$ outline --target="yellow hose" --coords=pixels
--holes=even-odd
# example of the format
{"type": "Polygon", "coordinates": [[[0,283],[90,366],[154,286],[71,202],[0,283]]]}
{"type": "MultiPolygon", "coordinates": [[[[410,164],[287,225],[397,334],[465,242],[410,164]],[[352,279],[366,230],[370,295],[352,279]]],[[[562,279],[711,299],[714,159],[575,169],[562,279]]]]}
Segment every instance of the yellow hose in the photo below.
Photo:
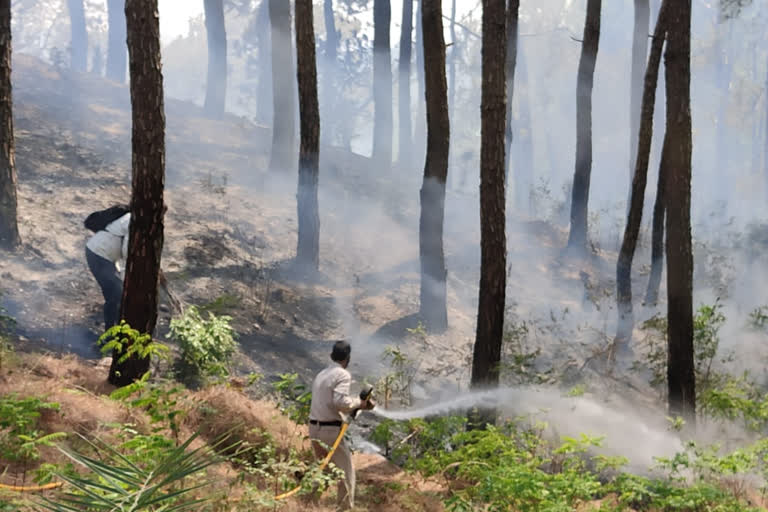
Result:
{"type": "MultiPolygon", "coordinates": [[[[339,445],[349,425],[348,423],[343,423],[341,427],[340,432],[333,445],[331,449],[326,456],[322,462],[320,466],[320,472],[326,467],[339,445]]],[[[291,496],[297,493],[301,489],[301,485],[299,485],[292,490],[274,497],[275,500],[280,500],[291,496]]]]}
{"type": "Polygon", "coordinates": [[[23,493],[28,492],[39,492],[53,489],[61,487],[64,484],[61,482],[53,482],[44,485],[36,486],[18,486],[12,485],[0,484],[0,489],[10,490],[11,491],[23,493]]]}

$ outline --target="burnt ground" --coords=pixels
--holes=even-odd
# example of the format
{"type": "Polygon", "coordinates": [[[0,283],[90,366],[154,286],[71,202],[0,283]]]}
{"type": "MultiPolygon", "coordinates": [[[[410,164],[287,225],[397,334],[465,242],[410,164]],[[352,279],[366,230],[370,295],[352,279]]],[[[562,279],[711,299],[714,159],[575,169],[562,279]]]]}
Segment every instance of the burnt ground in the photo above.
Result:
{"type": "MultiPolygon", "coordinates": [[[[410,173],[395,169],[390,177],[373,174],[368,158],[327,147],[321,152],[321,274],[306,276],[292,266],[296,238],[295,171],[270,172],[267,168],[271,135],[268,129],[231,115],[216,121],[205,119],[199,106],[169,99],[166,103],[167,133],[167,213],[163,266],[174,293],[186,304],[206,305],[214,313],[232,315],[244,357],[238,358],[239,369],[272,375],[295,370],[307,381],[325,362],[332,341],[351,337],[356,347],[351,370],[358,375],[383,373],[381,354],[387,344],[402,346],[424,377],[436,387],[466,383],[474,331],[479,260],[478,209],[475,198],[449,192],[445,238],[449,275],[449,332],[429,337],[407,331],[417,325],[419,282],[418,243],[418,197],[421,164],[410,173]]],[[[0,287],[6,308],[18,321],[19,349],[41,349],[96,358],[95,341],[100,333],[102,298],[82,255],[89,232],[81,224],[87,213],[130,198],[130,108],[128,87],[50,67],[34,58],[15,56],[13,73],[20,226],[24,247],[0,261],[0,287]]],[[[594,276],[611,275],[611,256],[594,258],[584,273],[561,256],[565,232],[548,223],[524,220],[509,226],[509,284],[514,293],[510,303],[522,317],[541,310],[553,315],[592,310],[610,285],[594,276]],[[571,289],[572,300],[564,300],[563,289],[571,289]]],[[[555,346],[549,358],[568,365],[575,349],[580,366],[595,350],[591,340],[576,344],[565,336],[569,354],[555,346]]],[[[169,308],[163,304],[156,337],[163,338],[170,318],[169,308]]]]}

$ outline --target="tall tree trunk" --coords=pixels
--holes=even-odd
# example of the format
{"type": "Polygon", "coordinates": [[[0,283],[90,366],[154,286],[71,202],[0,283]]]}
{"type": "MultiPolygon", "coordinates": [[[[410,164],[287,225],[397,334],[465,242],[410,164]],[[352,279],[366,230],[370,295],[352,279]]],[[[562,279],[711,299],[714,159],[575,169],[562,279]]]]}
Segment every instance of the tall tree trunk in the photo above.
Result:
{"type": "Polygon", "coordinates": [[[629,195],[627,207],[629,211],[631,200],[634,174],[637,162],[638,136],[640,125],[643,91],[643,79],[645,72],[648,49],[648,31],[650,16],[650,9],[649,0],[634,0],[634,24],[631,67],[630,106],[630,119],[629,142],[630,153],[629,164],[629,195]]]}
{"type": "Polygon", "coordinates": [[[594,74],[600,36],[601,0],[588,0],[581,55],[578,71],[577,86],[577,131],[575,172],[573,182],[568,247],[585,252],[587,244],[588,214],[588,205],[592,160],[592,95],[594,74]]]}
{"type": "Polygon", "coordinates": [[[443,31],[441,0],[424,0],[421,23],[423,27],[425,63],[425,75],[427,115],[427,150],[423,185],[420,193],[421,211],[419,230],[421,274],[420,303],[420,314],[427,328],[433,332],[441,332],[447,329],[446,278],[447,274],[443,246],[443,232],[446,186],[449,158],[450,135],[446,77],[446,55],[443,31]]]}
{"type": "Polygon", "coordinates": [[[287,171],[292,167],[294,160],[295,115],[294,76],[291,71],[293,60],[293,45],[291,39],[291,23],[290,2],[283,0],[268,0],[271,30],[272,83],[273,95],[273,133],[270,166],[271,170],[287,171]]]}
{"type": "Polygon", "coordinates": [[[373,67],[374,81],[373,85],[374,107],[373,162],[381,169],[390,169],[392,161],[393,105],[390,37],[391,9],[390,0],[374,0],[374,26],[373,67]]]}
{"type": "Polygon", "coordinates": [[[664,247],[664,227],[666,202],[665,185],[666,179],[663,173],[668,166],[666,162],[668,155],[668,151],[666,147],[666,136],[665,142],[662,152],[660,162],[656,197],[653,214],[652,225],[651,268],[646,295],[644,301],[645,305],[653,305],[657,304],[659,291],[663,269],[664,247]]]}
{"type": "MultiPolygon", "coordinates": [[[[506,280],[506,260],[504,158],[505,117],[506,113],[505,86],[506,39],[505,24],[505,0],[483,0],[482,29],[482,48],[480,208],[481,228],[481,270],[476,337],[473,354],[471,384],[473,388],[498,387],[504,319],[506,280]]],[[[495,422],[495,411],[478,411],[472,422],[476,427],[495,422]]]]}
{"type": "Polygon", "coordinates": [[[17,219],[17,179],[15,165],[12,102],[11,64],[12,56],[11,19],[11,0],[0,0],[0,248],[12,250],[20,244],[20,238],[17,219]]]}
{"type": "Polygon", "coordinates": [[[107,0],[108,22],[108,47],[106,71],[107,78],[118,83],[124,83],[126,79],[127,59],[125,4],[125,0],[107,0]]]}
{"type": "Polygon", "coordinates": [[[323,131],[322,139],[329,144],[332,139],[332,125],[328,122],[333,119],[337,103],[335,83],[337,68],[336,64],[337,60],[340,36],[336,28],[333,4],[333,0],[324,0],[323,9],[326,38],[323,55],[325,64],[324,83],[321,89],[323,99],[320,104],[322,112],[327,113],[321,116],[325,123],[323,131]]]}
{"type": "Polygon", "coordinates": [[[256,117],[258,122],[266,125],[273,116],[272,107],[274,102],[270,101],[272,95],[272,64],[271,33],[269,7],[269,0],[262,0],[257,12],[257,30],[256,34],[257,40],[257,66],[259,70],[257,92],[256,117]]]}
{"type": "Polygon", "coordinates": [[[448,89],[449,97],[448,101],[449,109],[449,118],[453,120],[454,118],[455,101],[456,93],[456,65],[458,45],[456,34],[456,21],[457,7],[456,0],[452,0],[451,9],[450,29],[451,45],[451,49],[449,67],[449,78],[448,89]]]}
{"type": "Polygon", "coordinates": [[[632,300],[631,269],[642,219],[650,152],[653,135],[653,119],[660,62],[666,33],[665,8],[662,7],[656,26],[644,81],[641,116],[638,135],[635,170],[631,173],[633,177],[627,222],[617,264],[617,308],[619,316],[617,334],[617,341],[622,344],[629,343],[634,323],[632,300]]]}
{"type": "Polygon", "coordinates": [[[668,308],[668,386],[669,408],[671,416],[681,416],[690,422],[695,422],[695,412],[696,404],[693,341],[693,320],[692,287],[693,266],[690,211],[691,199],[691,164],[692,142],[690,99],[691,0],[676,0],[668,6],[669,31],[665,59],[667,94],[667,165],[662,173],[666,180],[666,221],[667,235],[666,252],[668,265],[667,280],[668,308]]]}
{"type": "MultiPolygon", "coordinates": [[[[424,74],[425,65],[424,58],[424,48],[422,24],[417,22],[415,33],[416,68],[417,84],[417,94],[416,113],[414,127],[413,148],[422,148],[425,140],[426,131],[425,75],[424,74]]],[[[416,20],[421,20],[422,16],[423,0],[416,0],[418,4],[416,16],[416,20]]],[[[416,153],[412,155],[417,159],[425,154],[422,152],[416,153]]]]}
{"type": "MultiPolygon", "coordinates": [[[[515,80],[517,84],[516,91],[517,102],[519,107],[518,119],[513,128],[517,125],[516,142],[517,151],[510,159],[510,165],[514,169],[515,191],[515,205],[522,211],[531,212],[531,190],[533,183],[533,149],[531,111],[530,105],[532,89],[528,79],[528,71],[525,47],[522,40],[518,38],[517,48],[515,80]]],[[[512,97],[507,101],[512,102],[512,97]]]]}
{"type": "MultiPolygon", "coordinates": [[[[506,13],[506,41],[507,47],[505,71],[506,73],[506,98],[507,102],[505,142],[506,146],[504,170],[505,182],[509,184],[509,170],[512,151],[513,135],[513,100],[515,73],[517,54],[517,48],[519,12],[519,8],[520,0],[509,0],[506,13]]],[[[516,182],[515,187],[521,185],[516,182]]]]}
{"type": "MultiPolygon", "coordinates": [[[[153,334],[157,318],[157,291],[164,235],[165,123],[163,85],[161,66],[158,0],[126,0],[125,7],[128,39],[132,117],[132,175],[131,224],[120,317],[133,328],[142,333],[153,334]]],[[[149,368],[150,361],[133,356],[124,362],[119,361],[119,354],[114,354],[108,381],[117,386],[124,386],[141,377],[149,368]]]]}
{"type": "Polygon", "coordinates": [[[71,68],[76,71],[85,72],[87,68],[88,40],[83,0],[67,0],[70,19],[71,36],[70,43],[71,68]]]}
{"type": "MultiPolygon", "coordinates": [[[[766,98],[764,103],[766,111],[764,137],[765,135],[764,157],[763,161],[764,173],[764,178],[766,186],[765,189],[766,196],[765,197],[766,201],[768,201],[768,72],[767,70],[765,84],[766,98]]],[[[766,66],[766,67],[768,71],[768,66],[766,66]]]]}
{"type": "Polygon", "coordinates": [[[320,226],[318,198],[319,152],[320,118],[318,100],[315,42],[312,0],[296,0],[295,9],[298,89],[299,93],[300,134],[299,174],[297,196],[298,230],[297,261],[316,271],[319,267],[319,230],[320,226]]]}
{"type": "Polygon", "coordinates": [[[399,151],[398,160],[401,167],[406,168],[410,165],[412,140],[411,103],[411,70],[413,19],[413,0],[403,0],[403,8],[399,62],[398,98],[399,108],[398,118],[399,122],[399,151]]]}
{"type": "Polygon", "coordinates": [[[204,0],[205,22],[207,38],[208,58],[206,93],[204,108],[208,115],[217,118],[223,116],[225,111],[227,82],[227,42],[225,22],[223,0],[204,0]]]}

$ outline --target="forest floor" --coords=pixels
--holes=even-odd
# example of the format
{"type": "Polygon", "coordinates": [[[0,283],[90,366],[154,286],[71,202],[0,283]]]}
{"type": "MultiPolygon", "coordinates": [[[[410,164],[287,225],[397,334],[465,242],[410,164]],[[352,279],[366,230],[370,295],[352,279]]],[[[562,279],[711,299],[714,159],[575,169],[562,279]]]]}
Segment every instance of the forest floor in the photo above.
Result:
{"type": "MultiPolygon", "coordinates": [[[[295,372],[306,385],[327,362],[332,342],[345,337],[354,343],[351,370],[357,380],[377,378],[391,370],[381,356],[388,345],[404,351],[413,370],[412,399],[454,394],[467,385],[476,314],[479,256],[478,207],[472,197],[450,190],[447,202],[445,242],[449,272],[448,285],[449,330],[441,335],[425,334],[419,327],[418,193],[422,165],[387,176],[371,176],[369,159],[332,148],[322,150],[320,177],[321,237],[320,274],[306,275],[292,265],[296,240],[295,171],[271,172],[267,169],[271,135],[268,129],[230,115],[219,121],[206,120],[199,106],[167,99],[166,199],[168,204],[162,264],[173,292],[186,305],[204,306],[213,313],[230,315],[240,343],[238,374],[259,373],[274,381],[280,373],[295,372]]],[[[33,355],[43,351],[63,357],[59,370],[52,359],[26,360],[26,375],[36,374],[33,384],[42,390],[54,379],[101,393],[104,382],[87,373],[93,366],[105,370],[96,346],[102,323],[102,296],[85,263],[84,246],[89,234],[82,224],[87,213],[130,198],[130,106],[127,86],[52,68],[33,58],[14,56],[14,103],[20,227],[24,244],[17,254],[0,260],[1,303],[17,322],[17,350],[33,355]]],[[[585,265],[575,265],[562,253],[567,233],[551,223],[516,217],[509,225],[509,287],[519,291],[509,298],[510,314],[532,333],[533,344],[514,348],[520,352],[537,353],[544,366],[556,369],[566,388],[591,375],[590,394],[633,398],[638,417],[643,409],[665,415],[643,372],[616,376],[606,358],[612,341],[604,329],[595,329],[609,313],[602,309],[614,286],[605,277],[613,274],[615,254],[598,250],[585,265]],[[531,325],[544,316],[545,324],[531,325]]],[[[362,495],[368,510],[442,510],[440,484],[413,480],[379,456],[358,454],[362,495]],[[378,505],[372,490],[402,478],[415,491],[378,505]]],[[[156,336],[163,339],[172,314],[163,303],[156,336]]],[[[67,400],[61,386],[54,394],[57,401],[67,400]]],[[[88,402],[78,409],[82,413],[97,405],[88,402]]],[[[120,419],[119,413],[90,421],[120,419]]]]}

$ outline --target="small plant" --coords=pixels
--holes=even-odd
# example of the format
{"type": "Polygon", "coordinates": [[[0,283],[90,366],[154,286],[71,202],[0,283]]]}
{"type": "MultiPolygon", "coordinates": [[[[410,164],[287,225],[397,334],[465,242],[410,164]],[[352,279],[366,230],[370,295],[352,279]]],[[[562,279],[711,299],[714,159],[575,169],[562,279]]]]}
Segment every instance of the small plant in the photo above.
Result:
{"type": "Polygon", "coordinates": [[[101,346],[101,350],[102,354],[116,353],[120,355],[118,362],[122,363],[133,357],[140,359],[149,359],[154,361],[161,360],[168,360],[170,351],[167,346],[152,339],[149,334],[143,334],[132,328],[124,320],[118,325],[113,326],[102,334],[98,341],[101,346]]]}
{"type": "Polygon", "coordinates": [[[229,373],[230,360],[237,348],[236,335],[230,324],[231,316],[217,316],[209,312],[207,320],[203,319],[198,309],[194,306],[190,306],[180,318],[173,319],[170,324],[169,338],[178,343],[181,349],[181,359],[179,367],[179,374],[188,380],[203,377],[226,377],[229,373]]]}
{"type": "Polygon", "coordinates": [[[764,331],[768,332],[768,305],[764,306],[761,306],[753,310],[749,315],[749,324],[752,329],[760,331],[764,331]]]}
{"type": "Polygon", "coordinates": [[[288,403],[282,410],[295,422],[301,424],[305,424],[309,419],[311,400],[311,392],[305,385],[298,381],[298,374],[294,373],[278,374],[279,380],[272,385],[281,400],[288,403]]]}
{"type": "Polygon", "coordinates": [[[390,372],[378,380],[374,385],[375,390],[374,395],[380,397],[385,408],[388,408],[393,398],[397,398],[400,403],[406,406],[410,405],[412,401],[411,388],[417,369],[413,363],[401,349],[397,347],[387,346],[384,351],[382,357],[390,365],[390,372]]]}
{"type": "Polygon", "coordinates": [[[64,474],[57,475],[74,489],[55,499],[42,498],[39,504],[43,509],[52,512],[70,512],[75,510],[137,512],[161,512],[198,510],[208,499],[197,499],[189,496],[190,492],[205,486],[209,482],[198,480],[203,470],[219,461],[208,448],[188,449],[198,434],[194,434],[179,447],[169,447],[159,450],[154,464],[148,470],[134,463],[119,450],[104,442],[84,440],[102,456],[98,459],[60,448],[62,452],[75,463],[88,471],[83,477],[64,474]]]}
{"type": "Polygon", "coordinates": [[[221,315],[236,308],[241,305],[242,299],[236,295],[228,293],[224,293],[208,303],[203,305],[198,308],[201,313],[211,313],[215,315],[221,315]]]}
{"type": "Polygon", "coordinates": [[[184,389],[171,383],[161,382],[157,383],[148,381],[149,371],[139,379],[128,385],[118,389],[110,394],[110,398],[123,402],[132,407],[144,410],[149,416],[152,427],[152,433],[156,434],[166,429],[170,431],[178,443],[180,428],[180,420],[184,413],[184,409],[179,406],[179,397],[184,389]]]}
{"type": "Polygon", "coordinates": [[[42,411],[49,410],[59,411],[59,403],[49,402],[37,397],[19,398],[15,395],[0,396],[0,460],[9,463],[22,463],[25,475],[29,464],[40,459],[39,447],[52,446],[54,442],[67,436],[64,432],[46,433],[41,430],[38,424],[42,411]]]}

